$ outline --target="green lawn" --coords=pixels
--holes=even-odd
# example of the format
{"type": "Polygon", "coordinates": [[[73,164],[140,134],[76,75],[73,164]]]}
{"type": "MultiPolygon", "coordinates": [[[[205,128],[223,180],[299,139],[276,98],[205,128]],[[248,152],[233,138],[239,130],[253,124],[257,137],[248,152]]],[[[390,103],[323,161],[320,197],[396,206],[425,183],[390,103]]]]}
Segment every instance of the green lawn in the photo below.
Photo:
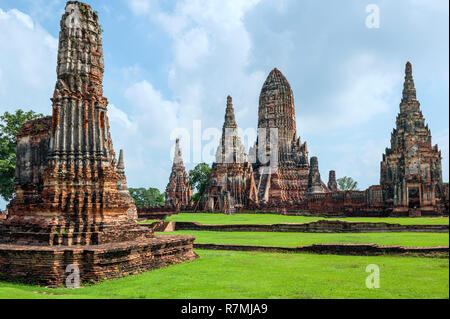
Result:
{"type": "Polygon", "coordinates": [[[288,223],[305,223],[320,220],[340,220],[366,222],[380,222],[404,224],[404,225],[413,224],[449,224],[449,217],[438,217],[432,218],[428,217],[418,218],[370,218],[326,218],[318,217],[296,216],[288,216],[272,214],[242,214],[230,215],[220,214],[198,213],[181,213],[181,214],[170,216],[165,220],[170,221],[184,221],[197,222],[201,224],[265,224],[288,223]]]}
{"type": "Polygon", "coordinates": [[[160,233],[161,235],[176,234],[188,234],[196,237],[195,243],[235,244],[293,247],[318,243],[372,243],[382,245],[398,245],[414,247],[435,246],[449,246],[449,233],[289,233],[267,232],[223,232],[201,231],[186,231],[160,233]]]}
{"type": "Polygon", "coordinates": [[[180,264],[138,275],[110,281],[74,290],[60,289],[50,289],[7,283],[0,283],[0,298],[184,298],[188,299],[207,298],[372,298],[449,298],[449,259],[434,258],[375,256],[349,256],[239,252],[210,251],[197,250],[200,258],[190,263],[180,264]],[[365,281],[368,274],[365,270],[368,264],[377,264],[380,269],[380,289],[366,289],[365,281]],[[42,292],[50,293],[59,295],[42,294],[42,292]]]}

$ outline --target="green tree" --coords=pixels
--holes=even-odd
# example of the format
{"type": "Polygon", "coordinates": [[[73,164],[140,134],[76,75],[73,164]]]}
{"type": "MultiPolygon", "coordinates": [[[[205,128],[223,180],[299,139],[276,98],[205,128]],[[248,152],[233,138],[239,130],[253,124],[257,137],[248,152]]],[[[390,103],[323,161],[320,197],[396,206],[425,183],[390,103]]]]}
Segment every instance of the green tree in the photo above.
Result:
{"type": "Polygon", "coordinates": [[[133,198],[137,207],[147,207],[161,205],[165,205],[165,192],[161,193],[158,188],[147,188],[149,189],[141,188],[129,188],[130,194],[133,198]]]}
{"type": "Polygon", "coordinates": [[[17,141],[16,136],[23,124],[31,120],[43,117],[44,116],[33,111],[25,112],[20,109],[13,113],[6,112],[0,116],[0,196],[2,196],[4,200],[9,201],[13,195],[13,184],[15,175],[16,153],[16,145],[17,141]]]}
{"type": "Polygon", "coordinates": [[[358,182],[353,180],[351,177],[344,176],[344,177],[337,179],[337,182],[339,190],[344,191],[353,190],[357,190],[358,182]]]}
{"type": "Polygon", "coordinates": [[[204,163],[201,163],[197,165],[193,169],[189,171],[189,181],[192,187],[192,188],[196,190],[192,198],[194,202],[197,202],[203,194],[210,176],[211,168],[208,164],[204,163]]]}

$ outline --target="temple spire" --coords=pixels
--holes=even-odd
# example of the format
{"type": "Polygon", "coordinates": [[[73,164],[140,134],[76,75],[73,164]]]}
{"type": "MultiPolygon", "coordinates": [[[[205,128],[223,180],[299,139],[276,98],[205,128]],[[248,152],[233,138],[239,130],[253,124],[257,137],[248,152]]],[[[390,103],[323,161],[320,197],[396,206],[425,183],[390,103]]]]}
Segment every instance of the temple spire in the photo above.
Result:
{"type": "Polygon", "coordinates": [[[402,103],[408,103],[416,100],[416,90],[414,84],[414,80],[412,74],[412,66],[409,60],[406,64],[405,71],[405,79],[404,83],[403,94],[402,103]]]}
{"type": "Polygon", "coordinates": [[[246,159],[246,152],[241,140],[238,135],[238,126],[236,122],[235,117],[234,110],[232,102],[232,97],[228,95],[227,100],[224,125],[223,123],[222,135],[219,146],[216,152],[216,159],[215,163],[244,163],[246,159]]]}
{"type": "Polygon", "coordinates": [[[234,110],[231,96],[228,96],[227,99],[227,103],[225,117],[225,121],[223,126],[224,130],[226,128],[237,128],[237,124],[235,118],[234,110]]]}
{"type": "Polygon", "coordinates": [[[184,166],[178,138],[176,140],[174,159],[171,174],[169,178],[169,182],[166,188],[166,203],[168,206],[175,207],[178,209],[181,207],[186,207],[191,206],[192,188],[189,182],[189,176],[184,166]]]}

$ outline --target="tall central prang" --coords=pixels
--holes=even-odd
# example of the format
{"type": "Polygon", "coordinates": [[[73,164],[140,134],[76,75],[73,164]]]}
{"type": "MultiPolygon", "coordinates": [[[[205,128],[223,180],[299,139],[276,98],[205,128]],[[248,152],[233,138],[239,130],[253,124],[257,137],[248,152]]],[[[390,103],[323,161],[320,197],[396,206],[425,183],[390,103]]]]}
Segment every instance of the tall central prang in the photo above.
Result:
{"type": "Polygon", "coordinates": [[[254,166],[258,191],[258,200],[263,203],[274,202],[300,201],[307,190],[309,170],[307,142],[302,143],[300,137],[297,137],[294,97],[290,84],[281,72],[276,68],[271,71],[262,88],[259,101],[258,122],[258,139],[255,147],[249,152],[256,160],[254,166]],[[260,157],[266,153],[268,161],[264,162],[260,157]],[[271,162],[275,158],[276,163],[271,162]]]}

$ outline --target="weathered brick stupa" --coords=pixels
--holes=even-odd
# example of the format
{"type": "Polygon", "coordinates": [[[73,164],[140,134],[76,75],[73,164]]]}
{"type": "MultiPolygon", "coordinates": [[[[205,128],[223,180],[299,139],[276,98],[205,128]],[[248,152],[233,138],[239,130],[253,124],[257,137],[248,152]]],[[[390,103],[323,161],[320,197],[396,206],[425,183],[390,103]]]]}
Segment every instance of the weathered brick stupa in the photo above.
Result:
{"type": "Polygon", "coordinates": [[[321,176],[319,170],[318,158],[314,156],[315,157],[311,157],[310,162],[310,170],[308,178],[308,189],[307,194],[312,194],[325,193],[329,191],[328,189],[323,182],[322,183],[321,176]]]}
{"type": "Polygon", "coordinates": [[[104,68],[101,33],[97,15],[90,6],[76,1],[68,1],[61,22],[57,67],[57,81],[52,100],[53,106],[52,117],[40,119],[26,123],[18,134],[15,188],[15,196],[8,207],[8,219],[0,224],[0,273],[7,279],[20,280],[57,287],[65,283],[67,266],[73,264],[79,268],[81,281],[95,281],[132,274],[195,258],[192,248],[194,238],[190,236],[154,237],[149,228],[136,225],[136,208],[126,186],[122,152],[117,164],[110,135],[107,113],[107,100],[103,95],[102,81],[104,68]]]}
{"type": "Polygon", "coordinates": [[[258,190],[258,198],[261,203],[296,202],[302,200],[308,186],[309,165],[308,160],[308,151],[306,142],[301,144],[301,137],[297,137],[294,98],[292,90],[286,78],[276,67],[270,73],[264,84],[260,95],[258,117],[258,137],[255,147],[250,150],[251,159],[256,159],[254,165],[255,179],[258,190]],[[277,163],[272,163],[272,158],[265,163],[261,159],[260,154],[265,154],[269,157],[270,152],[276,152],[275,147],[278,152],[277,163]],[[278,139],[274,141],[271,129],[276,129],[278,133],[278,139]]]}
{"type": "Polygon", "coordinates": [[[247,157],[244,146],[238,134],[238,126],[235,119],[234,109],[232,102],[232,98],[228,95],[224,122],[222,130],[222,136],[216,154],[216,159],[212,166],[210,178],[200,204],[202,210],[214,212],[221,212],[230,214],[238,212],[251,203],[257,203],[257,191],[254,178],[252,165],[247,162],[247,157]]]}
{"type": "Polygon", "coordinates": [[[334,192],[338,190],[338,188],[336,178],[336,172],[334,170],[330,170],[332,171],[329,171],[329,178],[327,186],[329,191],[332,192],[334,192]]]}
{"type": "Polygon", "coordinates": [[[432,139],[431,134],[420,109],[420,104],[416,97],[416,91],[413,80],[411,63],[407,62],[406,66],[403,96],[400,105],[400,111],[396,120],[396,126],[391,135],[391,147],[386,149],[381,165],[380,183],[383,189],[385,205],[392,206],[394,212],[401,213],[416,208],[423,213],[434,212],[438,206],[441,195],[442,183],[441,153],[436,145],[432,147],[432,139]]]}
{"type": "Polygon", "coordinates": [[[169,178],[169,182],[166,188],[165,196],[166,198],[166,206],[174,208],[178,211],[181,209],[192,207],[192,188],[189,182],[189,177],[187,173],[183,162],[182,155],[179,143],[179,138],[176,141],[174,157],[172,169],[171,174],[169,178]]]}

